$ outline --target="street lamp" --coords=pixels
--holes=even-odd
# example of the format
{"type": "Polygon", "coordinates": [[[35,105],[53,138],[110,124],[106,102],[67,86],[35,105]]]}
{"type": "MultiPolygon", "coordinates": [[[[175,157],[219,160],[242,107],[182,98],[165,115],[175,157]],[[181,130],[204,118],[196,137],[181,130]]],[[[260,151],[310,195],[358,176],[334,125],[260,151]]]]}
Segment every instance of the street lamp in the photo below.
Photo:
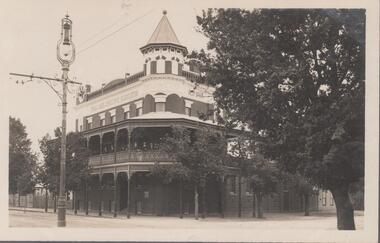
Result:
{"type": "Polygon", "coordinates": [[[61,146],[60,169],[60,182],[58,204],[58,227],[66,227],[66,207],[65,184],[65,178],[66,156],[66,117],[67,113],[66,109],[67,103],[67,86],[69,66],[74,62],[75,58],[75,47],[72,41],[72,21],[70,20],[68,14],[61,20],[61,37],[57,44],[57,60],[61,63],[63,72],[62,77],[62,90],[62,123],[61,146]]]}

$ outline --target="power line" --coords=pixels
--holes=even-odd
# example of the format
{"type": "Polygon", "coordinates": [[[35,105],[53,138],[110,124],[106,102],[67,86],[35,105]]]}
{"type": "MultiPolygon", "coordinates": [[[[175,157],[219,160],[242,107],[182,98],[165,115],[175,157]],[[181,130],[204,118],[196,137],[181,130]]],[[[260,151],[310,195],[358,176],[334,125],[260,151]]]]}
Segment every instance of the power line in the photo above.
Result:
{"type": "Polygon", "coordinates": [[[78,45],[81,46],[88,42],[96,37],[109,29],[118,24],[121,20],[122,19],[128,15],[125,13],[122,14],[122,15],[118,17],[116,21],[109,25],[104,28],[98,32],[94,34],[87,39],[78,45]]]}
{"type": "Polygon", "coordinates": [[[83,49],[78,51],[77,54],[78,55],[91,48],[98,44],[104,40],[112,36],[120,31],[125,28],[141,19],[151,13],[154,9],[152,9],[146,13],[145,14],[141,16],[136,18],[132,21],[112,32],[101,39],[97,41],[91,45],[86,48],[83,49]]]}

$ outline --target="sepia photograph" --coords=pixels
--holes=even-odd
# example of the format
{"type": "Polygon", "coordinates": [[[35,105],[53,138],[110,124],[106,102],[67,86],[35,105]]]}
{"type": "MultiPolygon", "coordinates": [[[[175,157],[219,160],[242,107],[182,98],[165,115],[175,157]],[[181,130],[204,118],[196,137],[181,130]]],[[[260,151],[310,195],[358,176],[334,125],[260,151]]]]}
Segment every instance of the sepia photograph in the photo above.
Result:
{"type": "Polygon", "coordinates": [[[1,240],[83,241],[266,242],[378,242],[379,146],[379,2],[370,0],[358,1],[322,1],[318,4],[306,1],[190,1],[149,0],[77,1],[17,0],[0,2],[1,42],[1,162],[1,240]]]}

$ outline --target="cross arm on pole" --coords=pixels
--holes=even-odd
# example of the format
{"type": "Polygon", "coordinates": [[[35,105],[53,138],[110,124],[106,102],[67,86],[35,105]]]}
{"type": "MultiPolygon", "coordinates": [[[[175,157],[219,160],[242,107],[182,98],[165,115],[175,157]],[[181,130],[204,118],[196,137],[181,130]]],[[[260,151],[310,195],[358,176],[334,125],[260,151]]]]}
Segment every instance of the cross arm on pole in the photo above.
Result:
{"type": "MultiPolygon", "coordinates": [[[[10,75],[15,76],[27,77],[33,79],[33,78],[49,80],[51,81],[62,82],[65,80],[57,78],[52,78],[40,76],[24,74],[14,73],[9,73],[10,75]]],[[[82,83],[70,80],[67,80],[67,83],[77,84],[81,85],[82,83]]]]}

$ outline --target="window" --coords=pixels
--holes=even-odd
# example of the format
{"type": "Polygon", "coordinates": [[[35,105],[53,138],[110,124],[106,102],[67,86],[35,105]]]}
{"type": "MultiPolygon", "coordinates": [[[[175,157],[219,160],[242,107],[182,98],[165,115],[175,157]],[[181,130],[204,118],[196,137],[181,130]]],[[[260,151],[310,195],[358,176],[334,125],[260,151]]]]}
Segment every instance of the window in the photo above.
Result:
{"type": "Polygon", "coordinates": [[[150,66],[150,73],[152,74],[156,74],[157,72],[157,62],[155,61],[151,61],[150,66]]]}
{"type": "Polygon", "coordinates": [[[130,118],[130,114],[129,111],[125,111],[124,114],[124,119],[129,119],[130,118]]]}
{"type": "Polygon", "coordinates": [[[92,127],[92,122],[88,121],[87,124],[87,129],[91,129],[92,127]]]}
{"type": "Polygon", "coordinates": [[[105,124],[105,120],[106,119],[102,118],[100,120],[100,126],[104,126],[105,124]]]}
{"type": "Polygon", "coordinates": [[[186,107],[185,110],[185,114],[189,116],[191,116],[191,108],[190,107],[186,107]]]}
{"type": "Polygon", "coordinates": [[[330,194],[330,206],[334,206],[334,199],[331,193],[330,194]]]}
{"type": "Polygon", "coordinates": [[[110,120],[111,124],[116,122],[116,116],[115,115],[111,115],[110,119],[111,118],[110,120]]]}
{"type": "Polygon", "coordinates": [[[155,108],[156,112],[164,112],[165,110],[165,103],[163,102],[158,102],[155,104],[155,108]]]}
{"type": "Polygon", "coordinates": [[[172,62],[170,61],[165,61],[165,73],[167,74],[171,74],[172,72],[172,62]]]}
{"type": "Polygon", "coordinates": [[[142,114],[142,107],[138,108],[136,110],[136,116],[141,116],[142,114]]]}
{"type": "Polygon", "coordinates": [[[324,190],[322,192],[322,205],[325,206],[326,206],[326,205],[327,201],[326,203],[327,199],[327,192],[328,191],[324,190]]]}

